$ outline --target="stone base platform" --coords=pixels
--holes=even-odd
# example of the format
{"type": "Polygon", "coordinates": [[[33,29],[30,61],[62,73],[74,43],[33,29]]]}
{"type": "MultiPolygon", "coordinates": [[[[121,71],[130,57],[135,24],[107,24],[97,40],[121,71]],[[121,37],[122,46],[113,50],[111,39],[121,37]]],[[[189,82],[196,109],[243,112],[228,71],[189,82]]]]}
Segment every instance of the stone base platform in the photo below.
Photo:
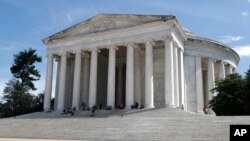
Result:
{"type": "Polygon", "coordinates": [[[54,139],[83,140],[114,140],[112,141],[121,140],[138,140],[142,141],[149,140],[177,140],[181,141],[192,140],[202,141],[209,140],[213,141],[220,140],[229,140],[229,124],[250,124],[250,116],[241,116],[219,117],[185,112],[179,109],[171,108],[161,108],[163,109],[144,110],[146,111],[136,110],[119,110],[103,111],[97,110],[94,117],[92,116],[90,111],[76,113],[76,115],[72,117],[68,115],[59,115],[61,114],[56,112],[46,113],[36,113],[20,116],[13,118],[0,119],[0,126],[2,130],[0,130],[0,137],[7,138],[54,139]]]}

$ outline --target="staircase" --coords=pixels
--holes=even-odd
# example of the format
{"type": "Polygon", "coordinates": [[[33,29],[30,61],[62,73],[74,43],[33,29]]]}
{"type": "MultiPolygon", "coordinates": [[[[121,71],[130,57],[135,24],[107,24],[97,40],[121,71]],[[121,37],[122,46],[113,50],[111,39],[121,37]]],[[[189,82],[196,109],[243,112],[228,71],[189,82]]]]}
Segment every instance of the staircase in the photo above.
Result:
{"type": "Polygon", "coordinates": [[[101,110],[97,110],[93,118],[90,111],[81,111],[71,118],[69,115],[62,115],[58,112],[44,113],[35,113],[16,117],[16,119],[11,118],[9,119],[1,119],[0,124],[1,128],[6,130],[0,130],[0,137],[12,137],[35,138],[64,139],[74,139],[97,140],[142,140],[140,141],[149,140],[177,140],[182,141],[191,140],[204,141],[209,140],[213,141],[218,140],[229,140],[229,124],[250,124],[250,116],[219,117],[208,115],[202,115],[194,113],[189,113],[179,109],[171,108],[161,108],[163,109],[140,110],[113,110],[107,111],[101,110]]]}

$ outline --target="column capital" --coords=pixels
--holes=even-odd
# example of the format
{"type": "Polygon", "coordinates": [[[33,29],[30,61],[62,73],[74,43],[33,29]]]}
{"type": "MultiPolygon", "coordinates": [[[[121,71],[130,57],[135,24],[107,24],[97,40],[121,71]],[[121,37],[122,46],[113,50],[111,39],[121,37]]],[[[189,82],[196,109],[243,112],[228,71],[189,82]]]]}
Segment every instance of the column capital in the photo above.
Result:
{"type": "Polygon", "coordinates": [[[145,40],[144,42],[147,48],[148,45],[152,46],[156,44],[155,43],[152,39],[147,39],[149,40],[145,40]]]}
{"type": "Polygon", "coordinates": [[[78,49],[80,50],[75,50],[74,49],[73,54],[81,54],[82,52],[82,50],[78,49]]]}
{"type": "Polygon", "coordinates": [[[229,64],[229,67],[233,69],[234,68],[236,67],[233,67],[233,66],[229,64]]]}
{"type": "Polygon", "coordinates": [[[208,61],[216,62],[216,60],[212,58],[207,58],[208,61]]]}
{"type": "Polygon", "coordinates": [[[227,63],[222,60],[220,60],[220,64],[221,62],[223,65],[227,65],[225,64],[227,63]]]}
{"type": "Polygon", "coordinates": [[[180,53],[184,54],[182,53],[184,53],[184,49],[183,48],[179,48],[180,53]]]}
{"type": "Polygon", "coordinates": [[[118,49],[117,45],[113,44],[109,45],[105,48],[109,49],[113,49],[118,50],[118,49]]]}
{"type": "Polygon", "coordinates": [[[181,47],[179,47],[177,42],[173,41],[173,46],[179,48],[181,47]]]}
{"type": "Polygon", "coordinates": [[[65,51],[62,51],[57,54],[60,56],[67,56],[69,54],[65,51]]]}
{"type": "Polygon", "coordinates": [[[130,47],[134,47],[135,45],[135,43],[133,42],[132,42],[125,43],[125,46],[130,47]]]}
{"type": "Polygon", "coordinates": [[[101,52],[100,49],[96,48],[98,47],[92,47],[94,48],[90,48],[89,51],[92,52],[93,51],[99,53],[101,52]]]}
{"type": "Polygon", "coordinates": [[[161,39],[165,41],[173,41],[173,36],[171,35],[166,35],[161,38],[161,39]]]}

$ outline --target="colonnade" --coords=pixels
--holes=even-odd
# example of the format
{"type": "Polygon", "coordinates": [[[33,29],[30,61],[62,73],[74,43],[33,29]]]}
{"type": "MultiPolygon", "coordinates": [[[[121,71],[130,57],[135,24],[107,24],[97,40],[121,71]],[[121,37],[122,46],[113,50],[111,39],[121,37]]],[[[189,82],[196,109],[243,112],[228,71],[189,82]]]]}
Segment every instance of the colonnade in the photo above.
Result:
{"type": "MultiPolygon", "coordinates": [[[[80,49],[69,52],[69,51],[62,52],[57,56],[60,56],[59,75],[58,88],[58,92],[56,109],[60,111],[66,108],[64,103],[65,99],[66,75],[67,58],[68,54],[74,54],[75,58],[74,73],[73,87],[72,106],[76,107],[76,109],[79,109],[81,80],[82,58],[84,58],[84,70],[83,72],[84,78],[82,86],[83,88],[85,99],[88,98],[88,106],[91,107],[96,105],[97,91],[97,71],[98,67],[97,65],[99,48],[92,48],[88,50],[80,49]],[[88,63],[88,59],[90,59],[90,64],[88,63]],[[86,95],[87,91],[89,93],[86,95]]],[[[183,52],[184,50],[176,44],[171,36],[168,36],[162,40],[165,45],[165,105],[172,107],[178,107],[183,106],[184,102],[184,87],[183,52]]],[[[142,42],[145,47],[145,103],[143,104],[145,108],[154,108],[154,87],[153,64],[153,51],[154,41],[150,39],[142,42]]],[[[135,86],[138,86],[136,81],[134,78],[135,71],[138,71],[133,67],[136,62],[134,58],[135,49],[138,47],[136,43],[131,42],[124,45],[127,49],[126,66],[126,88],[125,105],[127,108],[134,104],[135,100],[135,86]]],[[[119,47],[115,45],[111,45],[107,47],[109,51],[108,64],[107,99],[107,105],[114,107],[115,105],[115,88],[116,84],[115,80],[116,62],[116,51],[119,47]]],[[[52,91],[53,65],[54,56],[52,53],[48,55],[47,69],[46,80],[45,92],[44,105],[44,110],[49,112],[50,108],[51,95],[52,91]]],[[[118,78],[121,74],[118,71],[118,78]]]]}
{"type": "MultiPolygon", "coordinates": [[[[215,86],[215,80],[218,79],[223,79],[227,76],[225,75],[232,74],[233,72],[233,66],[229,64],[222,60],[217,60],[212,58],[202,59],[202,57],[195,57],[196,63],[196,85],[197,111],[199,113],[203,113],[205,105],[206,105],[208,105],[208,101],[212,99],[216,94],[216,93],[211,91],[215,86]],[[207,75],[206,80],[201,79],[204,78],[202,75],[206,75],[202,73],[202,60],[207,60],[207,75]],[[216,71],[215,67],[216,63],[218,67],[218,73],[217,71],[218,77],[215,72],[216,71]],[[204,99],[204,93],[207,94],[207,101],[206,101],[204,99]],[[208,88],[204,88],[202,84],[204,83],[208,85],[204,86],[208,88]],[[204,90],[207,90],[207,92],[204,92],[204,90]],[[206,104],[204,102],[204,100],[206,103],[206,104]],[[204,82],[207,81],[206,83],[204,82]]],[[[211,112],[213,111],[209,110],[210,113],[213,113],[211,112]]]]}

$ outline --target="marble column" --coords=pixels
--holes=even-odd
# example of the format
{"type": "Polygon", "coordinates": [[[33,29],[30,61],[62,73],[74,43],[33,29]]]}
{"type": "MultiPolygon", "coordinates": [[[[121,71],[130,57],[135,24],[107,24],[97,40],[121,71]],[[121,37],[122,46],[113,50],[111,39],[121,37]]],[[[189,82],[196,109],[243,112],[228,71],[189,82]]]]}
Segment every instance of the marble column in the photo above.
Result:
{"type": "Polygon", "coordinates": [[[225,77],[225,67],[223,61],[220,61],[219,64],[219,77],[220,79],[224,79],[225,77]]]}
{"type": "MultiPolygon", "coordinates": [[[[214,94],[214,93],[210,91],[214,88],[215,84],[214,83],[215,80],[214,71],[214,60],[210,58],[208,60],[208,72],[207,76],[208,74],[207,80],[208,78],[208,100],[211,100],[213,98],[214,94]]],[[[211,110],[210,111],[211,113],[211,110]]]]}
{"type": "Polygon", "coordinates": [[[61,64],[60,69],[59,84],[58,99],[57,109],[58,111],[62,111],[65,107],[64,108],[65,94],[65,88],[66,78],[67,58],[67,54],[66,52],[62,52],[61,55],[61,64]]]}
{"type": "Polygon", "coordinates": [[[179,107],[181,107],[185,109],[185,107],[182,107],[185,105],[185,101],[184,88],[184,70],[183,57],[183,53],[182,49],[179,49],[179,81],[180,79],[179,85],[179,89],[180,87],[179,92],[179,107]]]}
{"type": "Polygon", "coordinates": [[[227,68],[227,74],[232,74],[233,73],[232,68],[230,64],[228,64],[226,68],[227,68]]]}
{"type": "Polygon", "coordinates": [[[97,87],[97,63],[98,59],[97,48],[93,48],[91,51],[90,70],[90,79],[89,83],[90,81],[89,86],[89,106],[90,108],[94,106],[96,106],[96,93],[97,89],[96,91],[97,87]]]}
{"type": "Polygon", "coordinates": [[[195,57],[196,61],[196,96],[197,100],[196,98],[197,104],[197,113],[203,113],[204,103],[203,85],[203,81],[201,80],[203,79],[202,74],[202,70],[201,57],[195,57]]]}
{"type": "Polygon", "coordinates": [[[118,91],[117,96],[117,103],[118,105],[122,104],[122,100],[123,90],[123,64],[119,64],[118,67],[118,77],[117,75],[118,79],[118,83],[117,81],[118,84],[117,93],[118,91]]]}
{"type": "Polygon", "coordinates": [[[173,48],[174,54],[173,52],[174,58],[174,84],[175,100],[175,106],[178,107],[179,107],[179,77],[178,72],[179,72],[178,68],[179,70],[178,59],[179,61],[178,54],[178,46],[176,45],[174,45],[174,50],[173,48]]]}
{"type": "Polygon", "coordinates": [[[173,49],[173,40],[171,36],[168,36],[165,40],[165,103],[167,107],[174,107],[175,105],[174,99],[175,101],[174,94],[174,72],[173,49]]]}
{"type": "Polygon", "coordinates": [[[87,107],[89,104],[89,86],[90,74],[89,76],[90,72],[90,58],[89,54],[85,53],[84,52],[83,58],[84,56],[83,72],[83,96],[82,103],[83,101],[86,105],[87,107]]]}
{"type": "Polygon", "coordinates": [[[134,91],[135,95],[135,102],[138,102],[139,105],[143,104],[141,102],[141,50],[139,46],[138,45],[135,49],[135,62],[134,64],[135,70],[134,74],[135,73],[134,81],[135,85],[134,91]]]}
{"type": "Polygon", "coordinates": [[[113,45],[109,47],[109,53],[108,70],[108,77],[107,94],[107,105],[110,106],[115,107],[115,77],[116,71],[115,73],[116,69],[116,46],[113,45]]]}
{"type": "Polygon", "coordinates": [[[80,93],[80,86],[81,70],[81,59],[82,61],[81,55],[81,51],[79,50],[78,49],[75,53],[75,58],[74,73],[73,88],[73,94],[72,107],[75,107],[77,111],[78,109],[79,111],[80,93]]]}
{"type": "Polygon", "coordinates": [[[53,55],[51,54],[49,54],[47,60],[47,64],[46,79],[45,89],[44,102],[44,111],[46,112],[51,110],[51,96],[52,86],[53,70],[53,55]]]}
{"type": "Polygon", "coordinates": [[[235,67],[231,67],[230,70],[231,74],[234,73],[236,73],[236,68],[235,67]]]}
{"type": "Polygon", "coordinates": [[[126,108],[130,108],[130,106],[134,104],[134,43],[129,43],[127,46],[127,53],[126,64],[127,62],[126,69],[126,108]]]}
{"type": "Polygon", "coordinates": [[[55,95],[54,108],[55,112],[57,110],[58,96],[59,92],[58,94],[59,90],[59,81],[60,77],[59,79],[60,73],[60,68],[61,60],[59,59],[57,59],[57,71],[56,75],[57,73],[56,78],[56,84],[55,95]]]}
{"type": "Polygon", "coordinates": [[[152,44],[153,46],[153,41],[149,40],[147,42],[146,40],[145,51],[145,108],[154,108],[154,88],[153,81],[154,83],[153,72],[153,49],[152,44]]]}

